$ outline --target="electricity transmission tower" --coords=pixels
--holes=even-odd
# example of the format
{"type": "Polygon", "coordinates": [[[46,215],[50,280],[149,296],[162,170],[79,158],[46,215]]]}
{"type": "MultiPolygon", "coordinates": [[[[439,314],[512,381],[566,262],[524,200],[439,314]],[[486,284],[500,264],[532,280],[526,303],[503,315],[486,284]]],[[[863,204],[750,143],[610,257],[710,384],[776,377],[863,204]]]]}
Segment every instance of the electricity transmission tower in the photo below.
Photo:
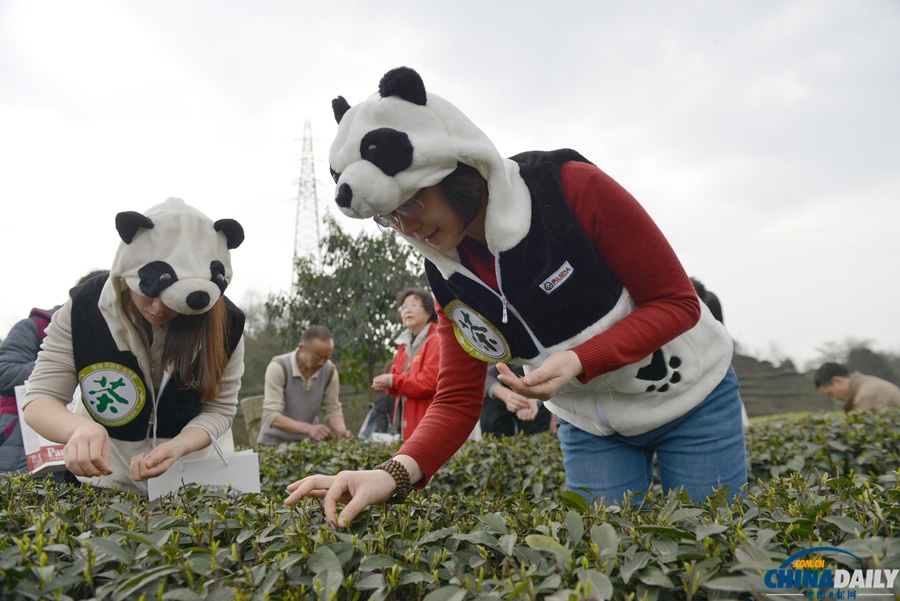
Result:
{"type": "Polygon", "coordinates": [[[304,127],[301,160],[301,170],[298,188],[294,245],[294,265],[298,258],[311,257],[315,260],[317,266],[321,269],[320,221],[316,187],[315,164],[313,151],[310,119],[306,119],[304,127]]]}

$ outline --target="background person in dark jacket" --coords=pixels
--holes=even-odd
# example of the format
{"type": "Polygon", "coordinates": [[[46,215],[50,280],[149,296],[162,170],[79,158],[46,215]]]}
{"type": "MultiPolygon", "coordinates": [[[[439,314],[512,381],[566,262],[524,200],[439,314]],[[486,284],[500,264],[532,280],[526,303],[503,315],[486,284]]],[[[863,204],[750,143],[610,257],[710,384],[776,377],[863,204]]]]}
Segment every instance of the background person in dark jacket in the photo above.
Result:
{"type": "MultiPolygon", "coordinates": [[[[504,385],[497,377],[498,371],[495,365],[490,365],[486,376],[484,403],[480,420],[482,434],[492,434],[496,436],[513,436],[520,432],[529,435],[551,430],[556,431],[553,416],[540,400],[522,396],[504,385]]],[[[524,374],[519,366],[511,366],[513,372],[520,376],[524,374]]]]}
{"type": "Polygon", "coordinates": [[[29,317],[16,323],[0,346],[0,405],[0,474],[23,472],[27,471],[27,461],[24,449],[15,396],[15,387],[24,384],[32,372],[44,335],[44,331],[49,324],[53,313],[59,309],[59,305],[47,310],[32,308],[29,317]]]}
{"type": "MultiPolygon", "coordinates": [[[[400,425],[402,421],[402,408],[396,396],[391,395],[385,391],[375,393],[370,409],[358,434],[359,440],[370,440],[375,433],[381,433],[399,436],[400,425]]],[[[391,374],[392,362],[388,362],[382,373],[391,374]]]]}
{"type": "MultiPolygon", "coordinates": [[[[58,305],[48,310],[32,308],[29,317],[18,322],[11,329],[7,337],[0,345],[0,475],[27,471],[27,461],[24,450],[15,397],[15,387],[24,384],[33,371],[36,358],[52,316],[62,305],[58,305]]],[[[104,273],[104,270],[95,270],[80,278],[76,285],[83,283],[95,276],[104,273]]]]}
{"type": "Polygon", "coordinates": [[[701,281],[693,277],[690,278],[690,279],[701,301],[703,301],[710,310],[716,320],[723,324],[724,322],[723,312],[720,300],[716,294],[710,290],[709,291],[701,281]]]}

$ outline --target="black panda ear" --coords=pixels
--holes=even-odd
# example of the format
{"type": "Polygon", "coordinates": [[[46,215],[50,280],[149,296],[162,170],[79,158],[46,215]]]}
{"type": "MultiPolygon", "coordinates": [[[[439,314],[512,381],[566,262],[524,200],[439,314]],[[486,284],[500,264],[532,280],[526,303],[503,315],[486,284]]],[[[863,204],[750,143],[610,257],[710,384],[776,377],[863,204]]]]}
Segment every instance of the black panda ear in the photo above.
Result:
{"type": "Polygon", "coordinates": [[[332,107],[335,119],[338,124],[340,123],[345,113],[351,108],[349,104],[343,96],[339,96],[332,100],[332,107]]]}
{"type": "Polygon", "coordinates": [[[126,211],[117,214],[115,220],[116,228],[121,238],[126,244],[130,244],[140,228],[152,229],[154,226],[153,222],[147,217],[135,211],[126,211]]]}
{"type": "Polygon", "coordinates": [[[220,219],[214,223],[214,230],[223,232],[226,237],[228,249],[236,249],[244,240],[244,231],[242,226],[236,221],[232,219],[220,219]]]}
{"type": "Polygon", "coordinates": [[[379,92],[383,99],[392,96],[396,96],[409,102],[423,106],[426,104],[427,98],[423,81],[417,72],[410,68],[406,67],[398,67],[390,71],[383,76],[379,85],[379,92]]]}

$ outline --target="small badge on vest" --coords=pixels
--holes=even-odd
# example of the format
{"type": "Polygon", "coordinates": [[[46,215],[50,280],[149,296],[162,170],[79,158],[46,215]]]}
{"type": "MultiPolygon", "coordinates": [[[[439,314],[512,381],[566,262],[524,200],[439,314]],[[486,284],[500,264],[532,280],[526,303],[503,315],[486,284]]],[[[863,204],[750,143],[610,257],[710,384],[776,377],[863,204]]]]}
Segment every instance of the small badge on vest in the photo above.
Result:
{"type": "Polygon", "coordinates": [[[146,389],[140,378],[133,370],[114,362],[103,362],[90,365],[79,372],[78,376],[83,400],[86,407],[97,422],[108,427],[117,427],[128,423],[140,414],[146,401],[146,389]]]}
{"type": "Polygon", "coordinates": [[[500,331],[483,316],[475,310],[458,300],[453,300],[444,309],[445,314],[450,318],[453,324],[455,336],[461,347],[468,353],[479,360],[490,363],[508,362],[512,357],[507,341],[500,331]]]}
{"type": "Polygon", "coordinates": [[[549,277],[540,284],[540,288],[547,294],[549,294],[555,290],[559,285],[563,284],[568,277],[574,272],[574,269],[567,260],[563,265],[559,267],[553,275],[549,277]]]}

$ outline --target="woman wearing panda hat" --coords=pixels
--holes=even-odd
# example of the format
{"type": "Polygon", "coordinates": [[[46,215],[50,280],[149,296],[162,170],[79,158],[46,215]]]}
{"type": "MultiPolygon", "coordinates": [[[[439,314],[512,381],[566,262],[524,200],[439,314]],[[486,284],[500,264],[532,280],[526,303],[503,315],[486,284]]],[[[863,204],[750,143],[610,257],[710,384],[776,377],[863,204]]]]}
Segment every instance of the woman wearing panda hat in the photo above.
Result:
{"type": "Polygon", "coordinates": [[[575,151],[528,152],[504,160],[487,137],[452,104],[427,91],[418,73],[403,66],[383,76],[377,93],[353,108],[340,96],[332,103],[339,128],[329,156],[337,187],[336,202],[346,215],[391,226],[424,255],[429,283],[440,306],[441,367],[434,401],[415,432],[392,459],[372,470],[312,476],[289,485],[288,505],[304,497],[324,498],[327,519],[334,526],[343,526],[368,504],[403,498],[413,485],[422,486],[464,441],[479,417],[487,362],[497,364],[502,382],[525,397],[543,399],[558,419],[568,487],[590,500],[621,504],[627,492],[645,492],[651,484],[656,454],[664,490],[681,488],[698,500],[727,484],[731,494],[739,494],[746,481],[745,445],[737,380],[731,367],[732,339],[698,299],[691,282],[664,236],[636,200],[613,180],[575,151]],[[526,375],[520,379],[508,369],[507,362],[525,365],[526,375]],[[338,516],[335,503],[348,503],[338,516]]]}
{"type": "Polygon", "coordinates": [[[127,211],[116,215],[116,228],[122,240],[110,271],[71,290],[70,297],[53,318],[27,387],[25,420],[44,437],[64,444],[66,468],[86,483],[146,493],[146,479],[161,475],[180,457],[213,455],[212,437],[224,451],[233,450],[231,429],[243,367],[243,313],[223,295],[231,277],[230,250],[241,244],[244,236],[242,226],[231,218],[215,221],[178,199],[173,198],[142,213],[127,211]],[[81,400],[71,413],[65,406],[78,386],[81,400]]]}

